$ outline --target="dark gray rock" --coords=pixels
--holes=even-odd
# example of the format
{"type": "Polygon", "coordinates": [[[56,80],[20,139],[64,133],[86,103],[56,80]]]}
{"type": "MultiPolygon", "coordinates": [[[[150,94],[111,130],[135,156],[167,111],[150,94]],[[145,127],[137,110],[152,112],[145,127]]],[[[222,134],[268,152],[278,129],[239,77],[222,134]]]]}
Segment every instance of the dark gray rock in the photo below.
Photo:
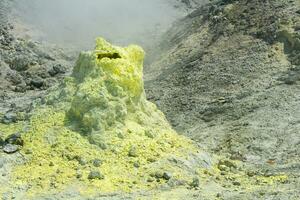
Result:
{"type": "Polygon", "coordinates": [[[35,77],[35,78],[31,80],[30,84],[34,87],[37,88],[41,88],[44,84],[44,80],[43,79],[39,77],[35,77]]]}
{"type": "Polygon", "coordinates": [[[104,175],[102,174],[98,171],[91,171],[88,176],[88,179],[92,180],[95,179],[104,179],[104,175]]]}
{"type": "Polygon", "coordinates": [[[28,56],[24,56],[23,55],[15,57],[11,64],[10,63],[10,68],[17,71],[25,71],[29,68],[31,61],[29,60],[31,60],[28,56]]]}
{"type": "MultiPolygon", "coordinates": [[[[83,158],[79,156],[75,156],[76,161],[77,160],[79,164],[83,166],[87,164],[87,163],[86,159],[83,158]]],[[[69,159],[72,160],[72,159],[73,158],[69,159]]]]}
{"type": "Polygon", "coordinates": [[[60,64],[56,64],[58,65],[54,65],[48,72],[50,76],[54,76],[60,74],[64,74],[66,72],[66,68],[60,64]]]}
{"type": "Polygon", "coordinates": [[[172,178],[172,174],[168,172],[164,172],[163,174],[163,178],[166,180],[170,180],[172,178]]]}
{"type": "Polygon", "coordinates": [[[100,167],[102,165],[102,161],[99,159],[94,159],[93,161],[93,165],[96,167],[100,167]]]}
{"type": "Polygon", "coordinates": [[[23,146],[24,142],[22,138],[20,133],[16,133],[11,135],[10,135],[5,139],[5,143],[10,144],[23,146]]]}

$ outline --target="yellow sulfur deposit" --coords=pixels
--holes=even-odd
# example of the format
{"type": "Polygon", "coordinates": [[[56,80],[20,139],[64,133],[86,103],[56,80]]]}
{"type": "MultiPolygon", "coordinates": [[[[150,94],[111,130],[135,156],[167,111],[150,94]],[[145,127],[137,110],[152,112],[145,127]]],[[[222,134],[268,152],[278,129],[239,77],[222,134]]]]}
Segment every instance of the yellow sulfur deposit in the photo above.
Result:
{"type": "Polygon", "coordinates": [[[142,190],[149,190],[167,182],[170,178],[187,182],[192,179],[193,170],[189,170],[177,161],[188,162],[197,151],[195,145],[188,139],[176,134],[168,124],[163,114],[157,109],[155,105],[147,101],[145,95],[142,76],[144,53],[140,47],[134,45],[124,48],[114,46],[98,37],[95,51],[81,53],[71,76],[67,78],[61,88],[50,93],[46,100],[47,104],[36,109],[30,121],[29,128],[24,136],[24,146],[21,152],[27,161],[13,170],[13,179],[14,187],[26,187],[28,198],[46,194],[56,193],[71,188],[83,195],[89,196],[98,193],[110,193],[118,191],[128,192],[142,190]]]}
{"type": "MultiPolygon", "coordinates": [[[[209,190],[212,182],[216,186],[241,188],[246,191],[256,191],[258,188],[283,182],[289,178],[285,175],[265,177],[256,175],[249,177],[238,162],[209,156],[203,152],[198,152],[196,145],[190,140],[177,134],[170,126],[161,112],[151,103],[146,100],[142,78],[144,51],[139,47],[134,45],[124,48],[111,45],[102,38],[98,38],[96,47],[94,51],[81,53],[71,76],[65,79],[64,83],[50,93],[45,100],[45,104],[35,109],[28,125],[22,123],[7,125],[0,124],[0,128],[8,134],[20,131],[25,144],[20,152],[23,161],[11,170],[9,182],[0,188],[0,197],[6,194],[12,194],[16,191],[24,191],[20,199],[36,199],[62,193],[70,193],[79,196],[93,198],[98,195],[111,195],[115,193],[145,192],[164,187],[169,189],[178,188],[192,189],[200,186],[209,190]]],[[[166,199],[155,192],[152,199],[166,199]]]]}

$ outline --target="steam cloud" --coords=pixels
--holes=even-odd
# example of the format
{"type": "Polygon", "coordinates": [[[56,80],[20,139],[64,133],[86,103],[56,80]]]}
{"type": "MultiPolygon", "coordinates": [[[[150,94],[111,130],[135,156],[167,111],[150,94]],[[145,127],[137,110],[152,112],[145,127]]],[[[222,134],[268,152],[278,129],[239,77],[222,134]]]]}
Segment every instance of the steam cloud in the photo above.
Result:
{"type": "Polygon", "coordinates": [[[26,23],[32,25],[43,33],[35,40],[45,40],[56,44],[65,45],[71,45],[83,49],[91,48],[94,43],[94,39],[98,36],[103,36],[113,43],[121,45],[126,45],[130,43],[137,43],[143,45],[144,47],[151,46],[163,31],[169,27],[173,21],[184,15],[183,11],[173,7],[169,1],[177,1],[175,0],[16,0],[15,2],[19,17],[26,23]]]}

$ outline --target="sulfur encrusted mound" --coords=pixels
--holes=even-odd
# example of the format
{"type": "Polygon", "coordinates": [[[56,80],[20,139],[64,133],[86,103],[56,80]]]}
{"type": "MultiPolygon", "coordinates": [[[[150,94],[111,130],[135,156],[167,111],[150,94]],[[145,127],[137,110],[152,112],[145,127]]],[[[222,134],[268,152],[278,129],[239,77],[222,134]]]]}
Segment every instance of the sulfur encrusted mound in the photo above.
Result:
{"type": "Polygon", "coordinates": [[[81,53],[71,76],[67,78],[61,88],[54,91],[46,97],[46,104],[36,108],[27,130],[23,135],[24,145],[22,151],[27,161],[13,170],[12,184],[1,190],[8,191],[18,188],[25,188],[27,195],[33,197],[39,195],[55,193],[72,188],[83,195],[90,195],[107,192],[149,190],[169,182],[169,186],[176,183],[186,184],[192,181],[200,166],[195,156],[197,150],[194,144],[188,139],[178,135],[168,124],[163,114],[157,109],[155,105],[147,101],[145,96],[142,76],[144,52],[139,46],[131,46],[124,48],[113,46],[99,37],[94,51],[81,53]]]}
{"type": "Polygon", "coordinates": [[[133,131],[146,132],[149,134],[156,134],[158,128],[170,129],[160,111],[157,110],[155,106],[147,101],[145,96],[142,77],[144,53],[140,47],[136,46],[130,46],[126,48],[122,48],[113,46],[102,39],[97,39],[96,51],[81,54],[72,75],[72,80],[76,91],[72,98],[71,106],[67,114],[67,118],[76,128],[89,137],[90,141],[103,147],[107,146],[111,137],[119,137],[124,134],[129,126],[133,126],[133,131]]]}

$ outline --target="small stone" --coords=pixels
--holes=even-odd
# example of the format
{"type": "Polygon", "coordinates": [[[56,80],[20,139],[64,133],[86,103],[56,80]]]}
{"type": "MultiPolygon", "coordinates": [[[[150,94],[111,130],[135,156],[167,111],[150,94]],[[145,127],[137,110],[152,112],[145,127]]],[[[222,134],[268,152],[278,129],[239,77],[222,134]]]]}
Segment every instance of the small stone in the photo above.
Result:
{"type": "Polygon", "coordinates": [[[190,186],[195,188],[199,187],[200,183],[200,181],[198,177],[194,177],[192,183],[191,182],[190,186]]]}
{"type": "Polygon", "coordinates": [[[131,157],[137,157],[137,149],[135,147],[131,147],[128,153],[128,156],[131,157]]]}
{"type": "Polygon", "coordinates": [[[17,145],[10,144],[6,144],[3,148],[3,151],[8,154],[14,153],[18,151],[19,149],[17,145]]]}
{"type": "Polygon", "coordinates": [[[24,144],[24,142],[22,138],[21,139],[21,135],[20,133],[17,133],[10,135],[6,138],[5,142],[10,144],[23,146],[24,144]]]}
{"type": "Polygon", "coordinates": [[[44,84],[44,80],[41,78],[39,77],[35,77],[37,78],[32,79],[30,83],[31,85],[37,88],[41,88],[44,84]]]}
{"type": "Polygon", "coordinates": [[[94,159],[93,161],[93,165],[96,167],[100,167],[102,165],[102,161],[99,159],[94,159]]]}
{"type": "Polygon", "coordinates": [[[87,161],[83,158],[82,157],[77,155],[73,157],[74,156],[68,155],[66,155],[68,160],[73,160],[73,159],[77,160],[79,164],[83,166],[87,164],[87,161]]]}
{"type": "Polygon", "coordinates": [[[56,64],[58,65],[54,65],[51,70],[48,71],[48,72],[50,76],[54,76],[58,74],[64,74],[66,71],[65,67],[64,67],[60,64],[56,64]]]}
{"type": "Polygon", "coordinates": [[[2,121],[3,121],[4,124],[8,124],[17,122],[17,117],[16,113],[11,112],[7,112],[4,116],[2,121]]]}
{"type": "Polygon", "coordinates": [[[172,174],[168,172],[164,172],[163,174],[163,178],[166,180],[170,180],[172,178],[172,174]]]}
{"type": "Polygon", "coordinates": [[[15,57],[10,66],[11,68],[11,69],[21,72],[21,71],[25,71],[29,68],[30,64],[30,58],[27,56],[17,56],[19,57],[15,57]]]}
{"type": "Polygon", "coordinates": [[[50,165],[51,167],[55,165],[54,164],[52,161],[49,163],[49,167],[50,165]]]}
{"type": "Polygon", "coordinates": [[[104,175],[103,175],[98,171],[91,171],[88,176],[88,179],[92,180],[95,179],[100,179],[98,180],[104,179],[104,175]]]}

